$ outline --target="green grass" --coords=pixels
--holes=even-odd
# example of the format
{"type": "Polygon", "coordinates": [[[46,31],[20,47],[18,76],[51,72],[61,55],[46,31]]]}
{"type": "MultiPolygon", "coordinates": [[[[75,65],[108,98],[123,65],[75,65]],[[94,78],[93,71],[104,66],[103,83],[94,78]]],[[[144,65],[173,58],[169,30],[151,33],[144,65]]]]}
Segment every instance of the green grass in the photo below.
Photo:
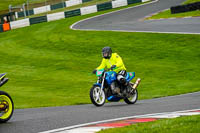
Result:
{"type": "MultiPolygon", "coordinates": [[[[9,5],[16,6],[22,6],[22,4],[27,2],[27,0],[0,0],[1,1],[0,4],[0,13],[3,14],[9,12],[9,5]]],[[[29,0],[29,3],[33,4],[38,3],[42,3],[44,5],[45,4],[45,0],[29,0]]],[[[61,0],[60,1],[61,3],[61,0]]]]}
{"type": "Polygon", "coordinates": [[[169,10],[165,10],[167,11],[164,11],[156,15],[154,15],[146,19],[153,19],[168,18],[175,18],[173,17],[179,18],[188,17],[192,17],[190,16],[195,17],[200,16],[200,10],[188,12],[183,13],[171,14],[171,11],[169,10]]]}
{"type": "MultiPolygon", "coordinates": [[[[193,17],[200,16],[200,10],[199,10],[188,12],[183,13],[171,14],[171,11],[169,10],[165,10],[167,11],[163,11],[157,14],[147,18],[145,19],[154,19],[167,18],[171,18],[175,17],[178,18],[187,17],[191,17],[192,16],[193,17]]],[[[187,4],[195,2],[200,2],[200,0],[188,0],[186,1],[182,4],[187,4]]]]}
{"type": "Polygon", "coordinates": [[[200,121],[200,115],[196,116],[189,116],[181,117],[174,119],[164,119],[152,122],[144,123],[140,123],[129,126],[122,128],[117,128],[105,130],[98,132],[99,133],[117,133],[115,132],[122,133],[199,133],[200,121]]]}
{"type": "Polygon", "coordinates": [[[22,4],[26,2],[26,0],[1,0],[0,5],[0,11],[3,10],[8,10],[8,6],[11,5],[16,6],[22,4]]]}
{"type": "MultiPolygon", "coordinates": [[[[191,92],[200,91],[200,68],[199,70],[200,62],[200,40],[199,42],[200,35],[163,34],[149,33],[139,33],[103,31],[74,31],[69,29],[69,26],[82,19],[104,13],[99,11],[98,13],[70,18],[52,22],[38,24],[27,27],[6,32],[0,34],[0,73],[7,72],[10,81],[0,89],[7,91],[13,98],[16,108],[27,108],[53,106],[58,106],[91,103],[89,97],[89,91],[93,83],[96,82],[96,76],[90,73],[101,63],[101,49],[108,45],[112,47],[114,52],[117,52],[123,59],[128,71],[136,71],[136,76],[142,79],[141,84],[138,89],[139,93],[139,99],[147,99],[179,94],[191,92]]],[[[118,9],[112,9],[111,11],[118,9]]]]}
{"type": "MultiPolygon", "coordinates": [[[[21,5],[22,7],[22,4],[27,2],[27,0],[1,0],[0,5],[0,11],[3,10],[8,10],[9,5],[16,6],[20,6],[21,5]]],[[[59,3],[63,1],[61,0],[32,0],[28,0],[29,4],[42,3],[44,6],[45,2],[45,1],[48,3],[46,4],[51,3],[55,3],[53,2],[59,3]]],[[[64,1],[65,1],[67,0],[62,0],[64,1]]]]}
{"type": "Polygon", "coordinates": [[[182,4],[187,4],[196,2],[200,2],[200,0],[187,0],[182,4]]]}
{"type": "MultiPolygon", "coordinates": [[[[57,12],[70,10],[83,7],[93,5],[102,3],[110,1],[111,0],[94,0],[90,1],[77,5],[70,7],[62,8],[54,10],[44,13],[33,15],[29,17],[33,17],[38,16],[45,15],[48,13],[53,13],[57,12]]],[[[27,0],[1,0],[4,2],[0,2],[0,12],[4,13],[6,12],[1,10],[8,10],[8,6],[11,4],[13,6],[17,6],[22,5],[22,4],[27,2],[27,0]]],[[[45,0],[29,0],[29,4],[31,4],[35,7],[35,8],[39,6],[40,2],[42,7],[43,6],[45,5],[45,0]],[[33,5],[34,4],[36,3],[39,5],[33,5]]],[[[47,0],[47,5],[51,5],[56,3],[60,3],[63,1],[61,0],[57,0],[57,2],[54,0],[49,0],[49,1],[47,0]]],[[[29,9],[31,9],[31,5],[30,5],[29,5],[29,9]]],[[[67,0],[62,0],[65,1],[67,0]]]]}

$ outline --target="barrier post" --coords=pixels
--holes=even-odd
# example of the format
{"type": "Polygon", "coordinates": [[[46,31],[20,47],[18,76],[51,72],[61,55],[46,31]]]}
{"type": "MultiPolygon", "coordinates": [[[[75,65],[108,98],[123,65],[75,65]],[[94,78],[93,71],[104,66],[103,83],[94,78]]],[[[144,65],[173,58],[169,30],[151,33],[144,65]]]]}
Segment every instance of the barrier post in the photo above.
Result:
{"type": "Polygon", "coordinates": [[[8,23],[4,23],[3,26],[3,31],[9,31],[10,29],[10,24],[8,23]]]}

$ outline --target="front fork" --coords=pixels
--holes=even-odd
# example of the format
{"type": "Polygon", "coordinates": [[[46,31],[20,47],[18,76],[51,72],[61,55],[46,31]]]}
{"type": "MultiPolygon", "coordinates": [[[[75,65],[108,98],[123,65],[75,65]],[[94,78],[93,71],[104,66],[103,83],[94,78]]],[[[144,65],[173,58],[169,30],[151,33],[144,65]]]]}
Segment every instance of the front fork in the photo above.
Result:
{"type": "Polygon", "coordinates": [[[101,85],[100,88],[101,86],[100,90],[100,94],[102,92],[104,87],[105,77],[106,74],[104,72],[104,74],[101,82],[100,77],[99,78],[97,82],[98,85],[101,85]]]}
{"type": "Polygon", "coordinates": [[[107,74],[104,73],[101,86],[101,93],[103,90],[104,83],[105,79],[105,75],[107,74]]]}

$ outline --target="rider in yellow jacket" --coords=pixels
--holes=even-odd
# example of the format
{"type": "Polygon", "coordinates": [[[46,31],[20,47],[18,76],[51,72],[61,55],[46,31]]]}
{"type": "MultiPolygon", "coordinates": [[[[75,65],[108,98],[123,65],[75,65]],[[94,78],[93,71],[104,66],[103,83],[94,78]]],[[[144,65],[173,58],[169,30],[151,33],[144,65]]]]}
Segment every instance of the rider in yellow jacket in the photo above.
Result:
{"type": "Polygon", "coordinates": [[[99,67],[97,67],[97,70],[101,69],[105,69],[112,68],[113,66],[113,71],[117,72],[117,73],[122,70],[126,70],[126,69],[122,60],[120,56],[116,53],[112,53],[110,58],[107,59],[103,58],[101,63],[99,67]]]}
{"type": "MultiPolygon", "coordinates": [[[[121,57],[116,53],[112,53],[112,51],[110,47],[104,47],[102,50],[102,54],[103,58],[101,63],[100,66],[96,68],[93,72],[94,73],[96,73],[96,71],[102,69],[106,69],[110,68],[117,73],[118,73],[117,78],[117,80],[121,83],[125,85],[127,85],[126,78],[125,80],[126,73],[126,69],[121,57]]],[[[114,88],[113,86],[112,88],[114,88]]]]}

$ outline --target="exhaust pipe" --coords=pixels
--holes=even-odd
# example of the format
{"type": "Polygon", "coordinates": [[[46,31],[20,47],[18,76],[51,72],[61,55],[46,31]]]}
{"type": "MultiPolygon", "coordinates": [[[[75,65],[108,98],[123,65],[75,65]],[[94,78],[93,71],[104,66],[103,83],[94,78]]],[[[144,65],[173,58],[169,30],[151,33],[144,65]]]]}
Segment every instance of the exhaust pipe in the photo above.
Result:
{"type": "Polygon", "coordinates": [[[135,90],[138,86],[141,80],[142,79],[138,78],[133,86],[133,87],[135,90]]]}

